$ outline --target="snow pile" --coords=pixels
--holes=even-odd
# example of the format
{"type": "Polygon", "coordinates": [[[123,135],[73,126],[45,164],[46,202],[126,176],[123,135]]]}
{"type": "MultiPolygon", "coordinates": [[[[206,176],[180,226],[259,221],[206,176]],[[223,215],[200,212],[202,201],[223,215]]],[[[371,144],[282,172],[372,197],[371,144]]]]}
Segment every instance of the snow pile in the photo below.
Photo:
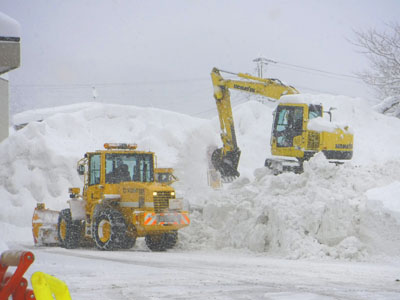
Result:
{"type": "Polygon", "coordinates": [[[300,95],[309,101],[323,103],[325,110],[336,107],[333,117],[335,122],[348,124],[355,135],[354,160],[338,167],[329,163],[320,154],[305,165],[305,172],[299,175],[293,174],[271,175],[263,166],[265,158],[269,155],[269,143],[272,120],[272,113],[277,103],[264,105],[253,100],[234,108],[236,132],[242,153],[239,168],[241,178],[217,191],[207,187],[207,149],[212,146],[220,145],[218,119],[204,120],[157,109],[98,104],[83,105],[77,110],[71,107],[68,113],[60,111],[41,122],[34,122],[14,133],[0,145],[0,194],[2,198],[2,208],[0,212],[0,248],[12,247],[13,243],[32,243],[30,222],[33,210],[37,202],[45,202],[48,207],[59,210],[66,206],[68,187],[81,187],[82,183],[75,169],[77,161],[85,152],[103,148],[104,142],[136,142],[140,149],[154,151],[158,158],[158,167],[174,167],[180,181],[175,184],[178,195],[184,196],[191,206],[192,225],[180,231],[180,247],[184,249],[206,249],[235,248],[294,258],[309,258],[330,257],[342,259],[365,259],[371,254],[383,254],[394,255],[400,251],[400,222],[397,214],[389,203],[378,205],[383,200],[395,197],[378,198],[372,189],[384,189],[389,194],[395,193],[396,187],[390,186],[400,179],[400,162],[399,145],[400,120],[381,115],[372,110],[360,99],[354,99],[342,96],[318,95],[300,95]]]}
{"type": "Polygon", "coordinates": [[[400,96],[398,95],[396,96],[392,96],[385,98],[382,102],[375,106],[374,107],[375,110],[381,113],[391,116],[399,118],[400,116],[400,96]]]}
{"type": "Polygon", "coordinates": [[[227,189],[219,193],[215,192],[205,195],[204,204],[201,212],[194,212],[198,218],[184,234],[193,246],[197,243],[206,248],[222,248],[229,247],[242,249],[247,248],[253,251],[262,252],[293,258],[306,258],[327,257],[363,260],[371,254],[381,254],[396,255],[400,249],[400,217],[389,208],[385,210],[369,205],[367,195],[371,186],[384,186],[400,175],[400,161],[391,161],[381,166],[357,167],[347,164],[338,167],[327,162],[322,153],[306,163],[304,173],[299,175],[289,173],[276,176],[271,175],[265,168],[256,170],[256,178],[253,182],[243,179],[238,180],[227,189]]]}

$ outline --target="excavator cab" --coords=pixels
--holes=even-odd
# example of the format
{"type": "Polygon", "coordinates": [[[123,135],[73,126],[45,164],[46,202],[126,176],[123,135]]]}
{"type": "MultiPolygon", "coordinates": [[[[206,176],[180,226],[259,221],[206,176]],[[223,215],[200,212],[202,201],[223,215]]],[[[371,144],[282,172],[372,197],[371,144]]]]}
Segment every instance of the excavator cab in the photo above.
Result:
{"type": "Polygon", "coordinates": [[[322,105],[317,104],[295,103],[280,103],[274,112],[274,117],[271,138],[271,155],[289,157],[292,159],[273,159],[267,158],[264,165],[278,173],[284,171],[302,172],[302,168],[303,162],[309,159],[316,153],[320,151],[324,153],[327,159],[339,164],[344,160],[348,160],[352,158],[353,135],[349,131],[347,127],[341,128],[331,125],[329,130],[318,131],[309,127],[309,123],[311,120],[324,117],[324,113],[322,105]],[[297,163],[293,163],[293,158],[297,160],[297,163]]]}
{"type": "Polygon", "coordinates": [[[293,141],[296,136],[301,136],[306,129],[304,126],[308,120],[318,117],[322,117],[322,105],[317,105],[311,104],[308,106],[301,105],[297,106],[291,104],[287,105],[279,105],[274,112],[273,130],[271,136],[276,139],[276,147],[293,147],[293,141]]]}

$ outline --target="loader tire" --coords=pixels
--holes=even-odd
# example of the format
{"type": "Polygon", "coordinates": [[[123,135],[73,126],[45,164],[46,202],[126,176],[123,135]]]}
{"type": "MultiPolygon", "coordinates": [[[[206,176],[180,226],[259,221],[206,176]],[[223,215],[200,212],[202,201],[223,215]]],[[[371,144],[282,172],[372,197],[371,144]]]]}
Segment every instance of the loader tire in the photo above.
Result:
{"type": "Polygon", "coordinates": [[[177,240],[177,233],[176,231],[172,231],[172,232],[154,235],[147,235],[145,238],[146,244],[148,248],[152,251],[165,251],[165,250],[173,248],[176,244],[177,240]]]}
{"type": "Polygon", "coordinates": [[[130,249],[135,245],[136,241],[136,237],[126,236],[128,235],[126,235],[120,247],[122,249],[130,249]]]}
{"type": "Polygon", "coordinates": [[[126,228],[128,228],[125,235],[124,239],[121,245],[121,249],[131,249],[136,243],[137,235],[137,231],[134,225],[132,224],[131,224],[126,228]]]}
{"type": "Polygon", "coordinates": [[[165,242],[164,234],[159,234],[155,235],[146,235],[145,240],[147,247],[152,251],[164,251],[167,249],[167,245],[165,242]]]}
{"type": "Polygon", "coordinates": [[[58,220],[58,224],[57,229],[59,242],[61,247],[68,249],[73,249],[78,247],[80,243],[81,237],[81,225],[80,221],[73,221],[71,215],[70,209],[65,209],[60,212],[58,220]]]}
{"type": "Polygon", "coordinates": [[[124,218],[120,212],[114,209],[110,208],[106,208],[98,213],[95,219],[92,234],[97,248],[101,250],[112,250],[120,248],[123,248],[124,244],[126,241],[126,232],[127,230],[124,218]]]}
{"type": "Polygon", "coordinates": [[[167,249],[169,249],[173,248],[176,244],[178,240],[178,235],[177,231],[172,231],[168,233],[166,233],[164,234],[165,244],[166,242],[167,249]]]}

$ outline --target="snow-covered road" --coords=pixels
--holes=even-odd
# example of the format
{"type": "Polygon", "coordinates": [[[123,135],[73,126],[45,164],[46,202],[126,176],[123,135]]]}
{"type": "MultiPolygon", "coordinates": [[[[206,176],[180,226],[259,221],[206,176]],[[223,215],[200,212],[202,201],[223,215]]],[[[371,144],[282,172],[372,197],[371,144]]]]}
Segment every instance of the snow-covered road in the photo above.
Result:
{"type": "Polygon", "coordinates": [[[67,283],[73,299],[87,300],[100,299],[227,299],[268,299],[275,300],[298,299],[304,300],[319,299],[400,299],[400,282],[396,281],[400,276],[400,262],[379,264],[355,262],[288,260],[273,258],[267,256],[241,252],[177,251],[156,253],[134,248],[128,251],[102,252],[95,249],[84,249],[68,250],[57,247],[53,248],[36,248],[27,246],[35,255],[35,261],[29,270],[27,277],[37,270],[54,275],[67,283]]]}

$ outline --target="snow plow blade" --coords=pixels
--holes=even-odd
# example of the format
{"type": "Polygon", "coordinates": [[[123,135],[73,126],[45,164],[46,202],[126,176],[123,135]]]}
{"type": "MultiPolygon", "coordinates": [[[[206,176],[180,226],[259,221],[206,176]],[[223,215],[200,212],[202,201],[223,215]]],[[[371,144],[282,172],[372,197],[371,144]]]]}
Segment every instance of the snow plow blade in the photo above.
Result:
{"type": "Polygon", "coordinates": [[[223,181],[228,182],[233,180],[240,176],[240,174],[237,170],[241,151],[237,149],[233,151],[229,151],[224,155],[222,151],[222,148],[215,149],[212,154],[211,159],[212,164],[217,171],[220,172],[223,181]]]}
{"type": "Polygon", "coordinates": [[[34,241],[35,246],[55,246],[59,244],[58,237],[58,233],[57,229],[59,212],[57,211],[46,209],[44,203],[38,203],[34,211],[32,219],[32,230],[34,241]]]}

